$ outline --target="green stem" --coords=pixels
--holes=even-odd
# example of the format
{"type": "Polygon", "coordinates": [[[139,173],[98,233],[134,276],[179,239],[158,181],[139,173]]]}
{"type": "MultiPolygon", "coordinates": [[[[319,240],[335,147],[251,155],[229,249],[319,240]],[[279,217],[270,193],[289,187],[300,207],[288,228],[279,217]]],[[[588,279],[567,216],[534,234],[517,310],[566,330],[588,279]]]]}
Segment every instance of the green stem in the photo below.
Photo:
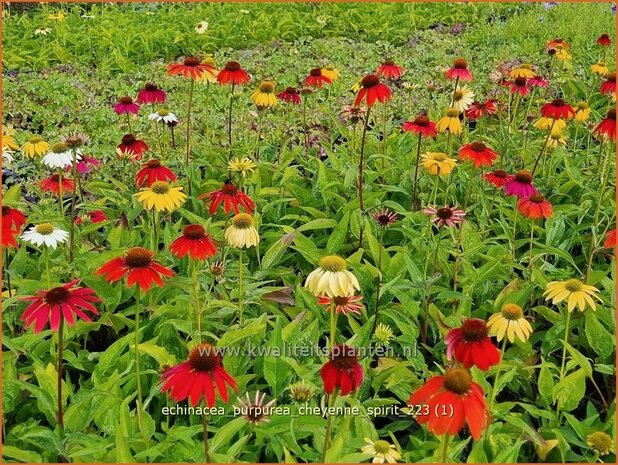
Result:
{"type": "Polygon", "coordinates": [[[230,160],[232,157],[232,116],[233,98],[235,85],[236,84],[232,83],[230,93],[229,107],[228,120],[228,135],[229,155],[230,160]]]}
{"type": "Polygon", "coordinates": [[[63,219],[65,215],[64,211],[64,207],[63,200],[64,202],[63,187],[63,174],[61,170],[58,174],[59,178],[59,206],[61,215],[63,219]]]}
{"type": "Polygon", "coordinates": [[[364,187],[364,160],[366,136],[371,107],[369,105],[366,112],[361,141],[359,163],[358,195],[360,208],[361,212],[359,238],[359,244],[358,248],[361,248],[363,243],[364,219],[363,215],[365,208],[363,193],[364,187]]]}
{"type": "Polygon", "coordinates": [[[190,160],[190,151],[191,121],[192,104],[194,91],[195,81],[191,78],[190,83],[187,110],[186,136],[186,153],[185,160],[187,166],[190,160]]]}
{"type": "Polygon", "coordinates": [[[202,309],[199,297],[199,291],[198,266],[198,261],[193,259],[191,263],[193,268],[192,277],[193,284],[194,290],[195,312],[196,322],[196,330],[199,342],[202,342],[202,331],[201,327],[202,313],[202,309]]]}
{"type": "Polygon", "coordinates": [[[242,323],[243,305],[243,252],[242,247],[239,251],[239,274],[238,293],[238,297],[239,319],[239,327],[242,323]]]}
{"type": "Polygon", "coordinates": [[[50,255],[49,247],[46,247],[45,252],[45,270],[46,278],[47,290],[51,289],[50,275],[49,268],[49,253],[50,255]]]}
{"type": "Polygon", "coordinates": [[[69,255],[69,264],[71,264],[73,260],[74,256],[75,238],[75,221],[76,199],[76,193],[75,184],[77,181],[77,167],[76,169],[77,161],[76,154],[74,149],[71,150],[72,158],[72,167],[71,169],[74,186],[71,198],[70,223],[69,255]]]}
{"type": "Polygon", "coordinates": [[[546,137],[543,145],[536,159],[535,163],[531,172],[531,175],[534,176],[534,174],[538,165],[538,164],[542,157],[547,147],[549,139],[552,133],[552,132],[557,120],[554,119],[546,137]]]}
{"type": "Polygon", "coordinates": [[[440,450],[440,463],[448,463],[448,449],[451,437],[448,433],[445,433],[442,437],[441,441],[440,450]]]}
{"type": "Polygon", "coordinates": [[[412,203],[411,208],[416,211],[418,209],[417,200],[417,187],[418,173],[420,161],[421,149],[422,140],[422,136],[423,135],[419,134],[418,138],[416,158],[415,167],[413,186],[412,203]]]}
{"type": "Polygon", "coordinates": [[[207,415],[203,414],[202,417],[203,440],[203,441],[205,456],[205,461],[206,463],[210,463],[210,457],[208,439],[208,419],[207,415]]]}
{"type": "Polygon", "coordinates": [[[496,368],[496,372],[492,389],[492,393],[488,407],[488,411],[491,412],[495,398],[497,394],[497,389],[498,381],[500,374],[502,366],[503,358],[504,358],[507,338],[505,333],[501,348],[500,356],[500,360],[496,368]]]}
{"type": "Polygon", "coordinates": [[[132,134],[131,121],[131,117],[129,113],[125,113],[127,125],[129,135],[130,134],[132,134]]]}
{"type": "Polygon", "coordinates": [[[608,169],[608,162],[611,158],[608,153],[604,160],[601,172],[601,184],[598,195],[596,199],[596,206],[592,224],[592,234],[590,246],[588,253],[587,266],[585,276],[585,281],[587,281],[589,274],[591,270],[594,253],[596,246],[596,233],[598,229],[598,223],[601,207],[603,204],[603,200],[607,183],[610,177],[610,173],[605,171],[608,169]]]}
{"type": "Polygon", "coordinates": [[[379,243],[377,264],[378,276],[377,284],[375,305],[374,320],[370,334],[370,340],[374,333],[377,326],[378,318],[379,314],[380,292],[381,285],[382,279],[381,271],[382,259],[382,252],[385,230],[386,229],[382,227],[380,231],[380,239],[379,243]]]}
{"type": "Polygon", "coordinates": [[[338,315],[335,309],[335,306],[331,299],[330,309],[329,307],[330,313],[330,347],[333,348],[336,343],[336,339],[337,319],[338,315]]]}
{"type": "Polygon", "coordinates": [[[335,400],[337,395],[337,390],[335,390],[329,397],[328,405],[329,409],[327,420],[323,450],[322,453],[321,463],[325,463],[326,455],[328,450],[330,446],[331,439],[332,427],[333,415],[330,414],[330,410],[334,405],[335,400]]]}
{"type": "MultiPolygon", "coordinates": [[[[562,383],[566,366],[566,357],[570,326],[571,312],[567,310],[567,314],[565,324],[565,330],[563,342],[563,347],[561,364],[559,380],[559,383],[562,383]]],[[[559,425],[560,419],[560,410],[561,406],[560,403],[560,399],[558,399],[556,405],[556,421],[559,425]]]]}
{"type": "Polygon", "coordinates": [[[512,236],[511,250],[512,260],[515,261],[515,254],[516,246],[515,242],[516,240],[516,236],[517,228],[516,230],[517,225],[517,221],[518,215],[516,207],[514,211],[514,216],[512,236]]]}
{"type": "Polygon", "coordinates": [[[531,221],[531,226],[530,241],[529,252],[528,273],[530,279],[531,279],[532,273],[533,250],[534,225],[534,221],[531,221]]]}
{"type": "Polygon", "coordinates": [[[60,432],[60,438],[64,437],[64,428],[63,405],[62,397],[63,361],[64,339],[64,316],[61,314],[58,331],[57,366],[57,419],[60,432]]]}
{"type": "Polygon", "coordinates": [[[140,319],[140,314],[141,310],[140,305],[141,301],[139,285],[137,286],[135,299],[136,299],[135,309],[134,334],[135,353],[136,375],[137,397],[137,410],[138,424],[146,443],[147,441],[144,425],[143,412],[143,399],[141,381],[141,365],[139,349],[140,331],[139,333],[140,319]]]}

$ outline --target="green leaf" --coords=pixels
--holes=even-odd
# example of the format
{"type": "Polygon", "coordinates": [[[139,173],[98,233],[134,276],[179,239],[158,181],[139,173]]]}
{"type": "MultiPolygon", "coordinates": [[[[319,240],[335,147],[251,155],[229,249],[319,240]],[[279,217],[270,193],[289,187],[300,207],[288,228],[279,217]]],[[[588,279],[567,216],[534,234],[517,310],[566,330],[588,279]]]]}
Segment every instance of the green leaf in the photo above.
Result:
{"type": "Polygon", "coordinates": [[[16,447],[8,445],[4,445],[2,448],[2,456],[11,459],[15,460],[19,462],[28,463],[40,463],[43,461],[41,457],[38,453],[32,451],[28,451],[22,450],[16,447]]]}
{"type": "Polygon", "coordinates": [[[604,359],[608,358],[614,353],[615,347],[615,339],[603,326],[598,319],[596,314],[590,310],[585,313],[585,327],[584,329],[586,337],[591,347],[598,355],[604,359]]]}
{"type": "Polygon", "coordinates": [[[342,246],[345,242],[347,236],[349,225],[350,216],[350,212],[346,212],[335,228],[330,236],[329,236],[326,248],[327,253],[332,254],[336,253],[342,246]]]}
{"type": "Polygon", "coordinates": [[[214,452],[218,451],[220,447],[228,447],[232,440],[233,436],[243,428],[247,423],[243,418],[239,417],[225,424],[216,432],[210,443],[210,451],[214,452]]]}

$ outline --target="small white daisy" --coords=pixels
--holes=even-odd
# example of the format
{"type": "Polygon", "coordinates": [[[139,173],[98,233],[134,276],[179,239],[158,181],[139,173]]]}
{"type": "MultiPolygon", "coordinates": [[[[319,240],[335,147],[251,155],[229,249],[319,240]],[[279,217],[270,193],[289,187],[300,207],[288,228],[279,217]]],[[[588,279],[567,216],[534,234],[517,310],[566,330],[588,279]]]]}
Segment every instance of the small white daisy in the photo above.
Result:
{"type": "Polygon", "coordinates": [[[69,236],[68,232],[58,228],[49,223],[42,223],[30,228],[21,235],[21,239],[32,244],[39,246],[44,244],[48,247],[55,249],[58,244],[66,242],[69,236]]]}
{"type": "Polygon", "coordinates": [[[201,35],[206,33],[208,29],[209,25],[210,24],[206,21],[201,21],[195,26],[195,30],[197,34],[201,35]]]}
{"type": "Polygon", "coordinates": [[[178,119],[175,114],[172,113],[165,109],[161,109],[156,112],[152,113],[148,116],[149,120],[155,120],[158,122],[163,122],[167,124],[171,122],[172,123],[177,123],[178,119]]]}
{"type": "Polygon", "coordinates": [[[51,32],[51,28],[39,28],[34,31],[35,36],[36,35],[49,35],[51,32]]]}
{"type": "MultiPolygon", "coordinates": [[[[51,168],[65,168],[71,166],[73,161],[73,156],[71,151],[67,145],[62,142],[58,142],[50,147],[50,151],[42,158],[42,163],[51,168]]],[[[81,160],[81,150],[77,149],[75,154],[76,160],[81,160]]]]}

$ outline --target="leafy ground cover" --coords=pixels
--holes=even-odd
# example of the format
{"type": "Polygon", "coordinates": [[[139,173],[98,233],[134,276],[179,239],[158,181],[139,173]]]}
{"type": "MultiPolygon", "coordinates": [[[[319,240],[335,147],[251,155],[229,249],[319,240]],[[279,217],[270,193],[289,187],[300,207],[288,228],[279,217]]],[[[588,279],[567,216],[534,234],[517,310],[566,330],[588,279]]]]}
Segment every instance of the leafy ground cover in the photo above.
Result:
{"type": "Polygon", "coordinates": [[[615,16],[609,3],[573,4],[247,4],[42,5],[24,9],[14,4],[3,8],[3,458],[21,462],[420,462],[580,462],[615,461],[615,16]]]}

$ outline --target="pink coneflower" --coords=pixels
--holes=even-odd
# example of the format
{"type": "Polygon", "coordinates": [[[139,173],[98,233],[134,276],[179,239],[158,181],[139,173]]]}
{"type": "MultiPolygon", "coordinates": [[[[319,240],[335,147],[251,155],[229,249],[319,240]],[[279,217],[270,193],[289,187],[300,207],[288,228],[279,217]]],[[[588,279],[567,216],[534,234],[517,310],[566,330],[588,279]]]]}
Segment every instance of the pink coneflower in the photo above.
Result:
{"type": "Polygon", "coordinates": [[[510,93],[514,94],[517,93],[522,96],[526,96],[529,92],[529,88],[527,84],[527,79],[524,77],[517,77],[511,82],[510,93]]]}
{"type": "Polygon", "coordinates": [[[490,99],[485,102],[480,102],[474,101],[466,111],[466,116],[471,119],[479,119],[484,116],[495,115],[498,110],[495,100],[490,99]]]}
{"type": "Polygon", "coordinates": [[[407,132],[411,132],[417,135],[421,135],[423,137],[436,137],[437,132],[436,129],[436,123],[432,121],[426,116],[420,115],[412,121],[407,121],[402,124],[402,130],[407,132]]]}
{"type": "Polygon", "coordinates": [[[139,105],[133,101],[132,97],[126,96],[122,96],[117,103],[112,106],[116,114],[120,115],[125,114],[137,114],[139,110],[139,105]]]}
{"type": "Polygon", "coordinates": [[[484,175],[483,178],[491,183],[494,187],[498,188],[502,188],[508,182],[513,178],[513,175],[508,174],[506,171],[498,169],[484,175]]]}
{"type": "Polygon", "coordinates": [[[332,306],[337,314],[342,313],[346,315],[349,313],[355,313],[360,314],[363,307],[362,303],[363,295],[353,295],[351,296],[341,296],[343,297],[336,296],[334,297],[322,296],[318,298],[318,303],[330,309],[332,306]]]}
{"type": "Polygon", "coordinates": [[[531,87],[538,87],[547,88],[548,86],[548,81],[539,75],[536,75],[528,80],[528,85],[531,87]]]}
{"type": "Polygon", "coordinates": [[[396,222],[397,218],[397,213],[385,208],[372,213],[371,215],[376,224],[382,228],[387,228],[396,222]]]}
{"type": "Polygon", "coordinates": [[[77,172],[81,175],[85,175],[94,169],[100,167],[100,161],[93,157],[82,155],[81,160],[77,161],[76,168],[77,172]]]}
{"type": "Polygon", "coordinates": [[[159,87],[153,83],[147,83],[144,88],[139,91],[137,99],[137,104],[160,104],[165,103],[166,99],[166,92],[159,87]]]}
{"type": "Polygon", "coordinates": [[[472,81],[472,75],[467,66],[467,61],[463,58],[458,58],[454,60],[453,67],[446,71],[445,76],[449,79],[459,79],[459,81],[472,81]]]}
{"type": "Polygon", "coordinates": [[[70,326],[74,326],[77,317],[87,322],[92,322],[86,311],[98,316],[98,312],[92,303],[102,301],[96,295],[94,289],[76,287],[80,280],[75,280],[63,285],[47,290],[36,291],[36,295],[22,298],[22,300],[32,302],[26,309],[20,318],[24,322],[26,327],[34,326],[34,332],[39,333],[49,322],[52,331],[58,331],[61,318],[70,326]]]}
{"type": "Polygon", "coordinates": [[[523,170],[518,172],[510,179],[504,185],[506,196],[515,196],[521,199],[529,197],[538,193],[536,189],[533,185],[533,179],[531,173],[528,171],[523,170]]]}
{"type": "Polygon", "coordinates": [[[376,72],[381,77],[388,79],[392,79],[396,80],[401,78],[402,75],[405,71],[403,67],[396,65],[394,61],[390,59],[383,62],[378,68],[376,72]]]}
{"type": "Polygon", "coordinates": [[[442,208],[428,207],[422,211],[426,214],[432,216],[431,222],[436,224],[438,228],[442,228],[444,226],[449,227],[453,227],[463,222],[465,218],[465,211],[446,205],[442,208]]]}
{"type": "Polygon", "coordinates": [[[108,219],[105,213],[101,210],[93,210],[95,211],[85,213],[75,218],[75,224],[80,225],[84,223],[84,222],[88,222],[94,224],[106,221],[108,219]]]}
{"type": "Polygon", "coordinates": [[[277,93],[277,98],[287,103],[291,103],[295,105],[301,104],[301,96],[298,88],[294,87],[288,87],[281,92],[277,93]]]}

